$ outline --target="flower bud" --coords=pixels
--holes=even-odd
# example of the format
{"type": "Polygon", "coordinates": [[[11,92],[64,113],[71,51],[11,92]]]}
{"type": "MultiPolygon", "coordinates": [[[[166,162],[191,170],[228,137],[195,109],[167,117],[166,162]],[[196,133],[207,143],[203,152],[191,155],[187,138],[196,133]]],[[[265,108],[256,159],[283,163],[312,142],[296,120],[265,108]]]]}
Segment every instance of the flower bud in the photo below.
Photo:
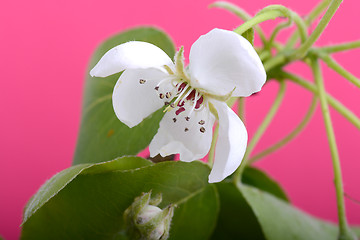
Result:
{"type": "Polygon", "coordinates": [[[169,236],[170,225],[173,214],[174,209],[174,205],[168,205],[165,209],[161,210],[157,205],[161,203],[162,199],[161,193],[157,195],[153,198],[151,198],[151,191],[147,193],[144,193],[140,196],[136,198],[130,207],[125,210],[124,215],[127,231],[128,236],[132,239],[162,240],[166,240],[169,236]]]}

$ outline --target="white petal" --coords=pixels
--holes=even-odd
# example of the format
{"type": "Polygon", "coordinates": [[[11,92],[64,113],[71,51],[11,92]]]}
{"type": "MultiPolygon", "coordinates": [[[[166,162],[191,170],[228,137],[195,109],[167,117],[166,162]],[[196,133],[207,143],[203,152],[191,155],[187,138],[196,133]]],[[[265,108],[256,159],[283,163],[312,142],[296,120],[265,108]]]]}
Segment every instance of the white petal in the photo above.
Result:
{"type": "Polygon", "coordinates": [[[251,44],[243,37],[231,31],[216,29],[202,36],[192,45],[189,58],[190,62],[189,67],[191,78],[191,83],[193,87],[202,89],[214,95],[226,95],[235,89],[232,96],[248,96],[255,92],[259,91],[265,82],[266,78],[266,73],[260,59],[251,44]]]}
{"type": "Polygon", "coordinates": [[[247,142],[248,137],[246,129],[243,123],[240,119],[225,103],[214,100],[212,102],[218,113],[219,119],[219,133],[217,143],[215,150],[215,156],[213,168],[209,176],[209,183],[219,182],[234,172],[239,166],[246,150],[247,142]]]}
{"type": "Polygon", "coordinates": [[[145,42],[136,41],[132,41],[117,46],[111,49],[107,52],[104,55],[90,72],[91,76],[101,77],[105,77],[122,71],[126,69],[135,68],[159,68],[165,65],[173,66],[172,61],[166,53],[158,47],[152,44],[145,42]]]}
{"type": "Polygon", "coordinates": [[[121,121],[130,127],[136,126],[138,124],[145,118],[155,111],[163,106],[166,101],[170,102],[171,99],[165,97],[166,92],[171,92],[174,88],[169,81],[162,81],[162,82],[158,90],[154,89],[161,80],[168,79],[169,75],[157,69],[151,68],[146,69],[128,69],[124,71],[115,85],[112,98],[114,111],[119,119],[121,121]],[[160,94],[163,94],[163,99],[160,98],[160,94]]]}
{"type": "Polygon", "coordinates": [[[215,118],[214,117],[209,110],[206,103],[201,110],[194,110],[190,116],[190,119],[186,120],[191,110],[192,106],[188,101],[184,106],[186,110],[178,114],[176,114],[178,107],[166,113],[160,124],[160,128],[150,144],[149,148],[151,157],[153,157],[159,154],[164,157],[173,154],[180,153],[180,160],[189,162],[195,160],[203,158],[208,152],[211,146],[212,134],[212,130],[215,118]]]}

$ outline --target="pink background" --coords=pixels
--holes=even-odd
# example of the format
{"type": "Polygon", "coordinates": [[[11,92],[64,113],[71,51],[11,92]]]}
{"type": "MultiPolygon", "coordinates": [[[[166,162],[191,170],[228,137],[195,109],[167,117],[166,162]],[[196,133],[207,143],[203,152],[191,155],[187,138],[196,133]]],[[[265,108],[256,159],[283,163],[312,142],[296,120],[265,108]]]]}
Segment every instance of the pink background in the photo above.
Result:
{"type": "MultiPolygon", "coordinates": [[[[101,1],[55,1],[35,0],[33,1],[2,1],[0,9],[0,48],[1,84],[0,104],[1,108],[0,129],[0,234],[7,239],[17,239],[19,235],[22,210],[25,204],[46,179],[71,165],[79,125],[82,90],[89,57],[100,42],[115,33],[138,25],[156,25],[168,32],[178,46],[183,45],[188,52],[192,43],[201,35],[216,27],[231,30],[241,23],[235,16],[223,10],[206,8],[213,1],[205,0],[185,0],[176,2],[164,0],[144,1],[105,0],[101,1]]],[[[294,204],[316,216],[333,221],[337,220],[335,196],[331,160],[322,118],[319,107],[313,120],[299,137],[284,148],[263,160],[258,165],[283,184],[294,204]]],[[[338,143],[344,178],[345,191],[355,199],[360,199],[359,183],[360,157],[359,148],[360,132],[336,112],[331,111],[338,143]]],[[[293,84],[289,84],[284,103],[275,119],[256,149],[257,152],[279,139],[292,129],[300,120],[304,114],[311,98],[310,94],[293,84]]],[[[345,0],[317,45],[355,40],[360,38],[358,10],[360,6],[359,0],[345,0]]],[[[330,70],[324,70],[327,89],[360,117],[359,90],[330,70]]],[[[275,82],[265,86],[261,93],[247,101],[247,126],[251,137],[269,107],[278,87],[275,82]]],[[[259,0],[255,1],[237,0],[237,4],[248,10],[251,14],[271,3],[283,4],[297,11],[302,15],[308,13],[316,1],[306,0],[259,0]]],[[[360,76],[359,60],[360,52],[357,50],[350,53],[336,54],[336,59],[355,75],[360,76]]],[[[346,204],[349,221],[354,224],[360,224],[360,205],[346,199],[346,204]]],[[[305,76],[310,76],[309,71],[301,65],[297,64],[290,69],[300,72],[305,76]]],[[[267,23],[263,25],[269,31],[272,25],[267,23]]]]}

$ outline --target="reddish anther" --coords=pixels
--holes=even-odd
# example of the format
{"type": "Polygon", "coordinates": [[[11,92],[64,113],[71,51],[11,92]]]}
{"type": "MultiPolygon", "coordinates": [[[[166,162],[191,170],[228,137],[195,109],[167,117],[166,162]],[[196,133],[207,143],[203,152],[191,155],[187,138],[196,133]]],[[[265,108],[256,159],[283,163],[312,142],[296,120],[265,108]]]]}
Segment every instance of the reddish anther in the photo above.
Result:
{"type": "Polygon", "coordinates": [[[185,109],[184,107],[181,107],[177,110],[176,110],[175,114],[178,115],[182,112],[186,110],[185,109]]]}
{"type": "Polygon", "coordinates": [[[182,82],[178,88],[179,93],[180,92],[185,88],[187,84],[183,82],[183,84],[182,82]]]}
{"type": "Polygon", "coordinates": [[[199,109],[201,105],[203,102],[203,96],[202,96],[197,100],[196,104],[195,109],[199,109]]]}
{"type": "Polygon", "coordinates": [[[194,90],[192,90],[190,94],[185,98],[188,100],[194,100],[195,98],[196,91],[194,90]]]}

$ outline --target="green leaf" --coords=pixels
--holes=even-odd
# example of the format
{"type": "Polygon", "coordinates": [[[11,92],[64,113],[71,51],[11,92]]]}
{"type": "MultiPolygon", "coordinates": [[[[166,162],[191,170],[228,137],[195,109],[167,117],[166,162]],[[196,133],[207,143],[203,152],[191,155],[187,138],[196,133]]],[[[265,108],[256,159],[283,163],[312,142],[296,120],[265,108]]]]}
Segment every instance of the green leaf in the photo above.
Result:
{"type": "Polygon", "coordinates": [[[360,239],[360,226],[351,226],[351,229],[358,238],[360,239]]]}
{"type": "Polygon", "coordinates": [[[175,210],[170,233],[170,239],[207,239],[211,234],[217,218],[218,210],[218,198],[215,186],[207,183],[208,175],[210,171],[207,165],[200,162],[187,163],[183,162],[164,162],[155,165],[144,159],[124,157],[113,161],[92,165],[85,165],[82,170],[72,168],[61,174],[68,177],[61,177],[57,175],[46,184],[48,189],[56,189],[50,197],[44,197],[40,190],[31,201],[38,201],[37,208],[30,208],[30,203],[25,211],[30,213],[24,220],[21,239],[127,239],[124,235],[123,211],[130,206],[134,199],[142,193],[152,190],[153,194],[162,193],[163,199],[159,207],[163,208],[172,202],[178,206],[175,210]],[[54,185],[63,187],[52,187],[54,185]]]}
{"type": "Polygon", "coordinates": [[[249,41],[252,46],[254,45],[254,30],[253,28],[249,28],[248,30],[241,34],[241,35],[249,41]]]}
{"type": "MultiPolygon", "coordinates": [[[[217,184],[219,193],[221,206],[220,208],[220,212],[217,226],[212,237],[214,239],[236,239],[240,238],[245,239],[265,239],[258,221],[251,208],[237,188],[234,184],[225,182],[217,184]]],[[[283,200],[288,201],[285,193],[279,185],[266,174],[260,170],[252,167],[247,167],[244,172],[242,178],[244,184],[250,185],[267,192],[283,200]]]]}
{"type": "Polygon", "coordinates": [[[261,227],[251,208],[242,195],[238,190],[234,184],[230,182],[222,182],[217,184],[217,188],[219,193],[220,201],[220,211],[218,220],[212,239],[216,240],[219,239],[223,240],[242,239],[249,239],[254,240],[261,239],[265,239],[263,234],[261,230],[261,227]]]}
{"type": "MultiPolygon", "coordinates": [[[[126,155],[134,155],[138,153],[148,145],[158,129],[159,123],[163,115],[162,110],[159,110],[146,119],[136,127],[130,128],[118,120],[113,110],[112,103],[112,94],[114,86],[121,73],[104,78],[91,77],[88,72],[85,87],[81,125],[75,154],[73,164],[102,162],[126,155]]],[[[122,43],[135,40],[149,42],[158,46],[164,50],[172,59],[175,52],[174,44],[165,33],[155,28],[137,28],[119,34],[109,39],[99,46],[92,57],[89,70],[91,69],[108,50],[122,43]]]]}
{"type": "Polygon", "coordinates": [[[266,239],[271,240],[287,239],[308,240],[312,240],[325,239],[329,240],[333,239],[337,239],[338,231],[336,226],[321,220],[315,218],[298,209],[284,201],[268,193],[250,186],[240,185],[237,187],[251,208],[259,223],[266,239]]]}
{"type": "Polygon", "coordinates": [[[323,239],[337,239],[338,228],[334,225],[317,219],[299,210],[288,202],[286,195],[277,183],[271,179],[264,173],[257,169],[253,168],[248,168],[244,171],[243,178],[243,183],[237,186],[232,182],[225,182],[217,184],[220,200],[220,210],[218,222],[213,235],[213,239],[253,239],[281,240],[294,239],[300,240],[323,239]]]}
{"type": "Polygon", "coordinates": [[[80,174],[91,173],[95,170],[96,172],[105,171],[113,169],[122,170],[126,170],[150,165],[153,164],[149,161],[139,157],[126,157],[127,161],[119,160],[121,159],[108,162],[106,164],[102,163],[98,164],[82,164],[71,167],[57,174],[40,187],[36,195],[32,197],[28,203],[24,212],[24,216],[23,223],[27,221],[33,214],[54,196],[65,187],[72,181],[80,174]]]}
{"type": "Polygon", "coordinates": [[[289,202],[289,200],[284,191],[277,182],[272,179],[264,172],[256,168],[252,167],[247,167],[244,172],[242,178],[242,182],[245,184],[250,185],[257,188],[261,190],[269,193],[285,201],[289,202]]]}

